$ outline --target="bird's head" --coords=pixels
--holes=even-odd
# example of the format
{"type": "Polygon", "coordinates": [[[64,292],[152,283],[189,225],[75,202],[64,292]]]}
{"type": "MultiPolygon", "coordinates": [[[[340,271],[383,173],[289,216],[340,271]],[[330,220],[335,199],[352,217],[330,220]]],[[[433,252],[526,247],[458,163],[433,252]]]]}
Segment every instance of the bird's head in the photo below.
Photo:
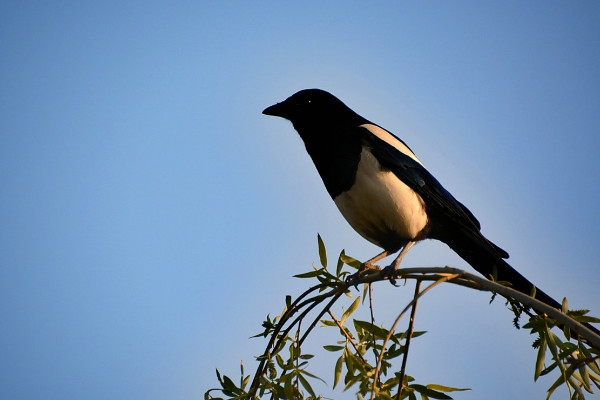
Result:
{"type": "Polygon", "coordinates": [[[285,100],[269,107],[264,110],[262,114],[281,117],[290,120],[298,132],[302,135],[302,131],[329,128],[333,126],[342,127],[346,125],[351,126],[356,126],[362,124],[366,120],[358,115],[337,98],[331,94],[321,89],[305,89],[294,94],[285,100]]]}

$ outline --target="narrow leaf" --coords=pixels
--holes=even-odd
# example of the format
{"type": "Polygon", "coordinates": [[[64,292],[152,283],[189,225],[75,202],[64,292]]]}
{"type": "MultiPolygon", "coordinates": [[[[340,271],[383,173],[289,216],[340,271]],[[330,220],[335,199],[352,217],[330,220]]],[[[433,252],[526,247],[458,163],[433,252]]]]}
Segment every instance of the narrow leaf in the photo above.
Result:
{"type": "Polygon", "coordinates": [[[561,372],[561,376],[559,378],[563,383],[567,383],[568,380],[572,371],[568,375],[568,370],[571,368],[565,368],[565,366],[560,358],[558,354],[558,347],[556,342],[560,340],[553,333],[550,329],[547,323],[545,323],[545,336],[548,343],[548,347],[553,355],[554,360],[558,366],[561,372]]]}
{"type": "Polygon", "coordinates": [[[357,269],[361,267],[362,265],[362,263],[354,258],[349,256],[344,253],[343,255],[340,255],[340,259],[346,264],[352,267],[357,269]]]}
{"type": "MultiPolygon", "coordinates": [[[[354,322],[355,328],[357,331],[361,328],[366,331],[375,336],[376,339],[385,339],[390,332],[386,329],[373,324],[367,321],[355,320],[354,322]]],[[[396,339],[395,336],[391,338],[396,339]]]]}
{"type": "Polygon", "coordinates": [[[343,362],[344,357],[342,355],[341,358],[340,356],[336,362],[336,363],[334,371],[334,377],[333,388],[335,389],[336,386],[339,381],[340,377],[341,377],[343,362]]]}
{"type": "Polygon", "coordinates": [[[413,384],[409,386],[409,387],[421,394],[423,396],[430,397],[436,399],[441,399],[445,400],[452,399],[451,397],[441,392],[428,388],[425,386],[417,384],[413,384]]]}
{"type": "Polygon", "coordinates": [[[532,286],[531,291],[530,293],[531,297],[535,298],[537,291],[536,287],[534,286],[532,286]]]}
{"type": "Polygon", "coordinates": [[[589,316],[573,316],[573,318],[577,320],[579,322],[596,323],[600,323],[600,318],[589,316]]]}
{"type": "Polygon", "coordinates": [[[344,263],[342,259],[342,256],[346,254],[345,253],[344,250],[342,250],[338,259],[337,265],[336,268],[336,276],[339,277],[340,277],[344,263]]]}
{"type": "Polygon", "coordinates": [[[301,370],[300,373],[304,375],[318,380],[322,382],[322,383],[326,383],[323,379],[311,373],[306,370],[301,370]]]}
{"type": "Polygon", "coordinates": [[[335,322],[330,320],[321,320],[321,323],[325,326],[337,326],[335,322]]]}
{"type": "Polygon", "coordinates": [[[343,325],[346,320],[358,307],[360,303],[360,296],[358,296],[350,306],[343,314],[341,318],[340,323],[343,325]]]}
{"type": "Polygon", "coordinates": [[[592,392],[592,386],[589,374],[587,369],[585,365],[581,365],[583,366],[579,366],[578,370],[581,376],[581,382],[583,383],[584,387],[588,392],[592,392]]]}
{"type": "Polygon", "coordinates": [[[545,358],[546,346],[546,341],[544,336],[542,336],[541,339],[539,346],[536,362],[535,370],[534,375],[534,381],[538,381],[537,380],[541,374],[544,369],[545,358]]]}
{"type": "Polygon", "coordinates": [[[318,235],[318,248],[321,265],[324,267],[327,267],[327,259],[325,245],[319,233],[318,235]]]}
{"type": "Polygon", "coordinates": [[[315,270],[304,273],[294,275],[294,277],[299,278],[308,278],[317,276],[321,274],[322,274],[322,269],[315,269],[315,270]]]}
{"type": "Polygon", "coordinates": [[[430,389],[444,392],[465,391],[469,391],[472,389],[468,388],[458,388],[452,387],[436,384],[428,384],[426,387],[430,389]]]}
{"type": "Polygon", "coordinates": [[[309,392],[312,397],[316,397],[316,395],[310,384],[306,378],[301,374],[299,374],[298,377],[301,384],[304,388],[305,389],[309,392]]]}

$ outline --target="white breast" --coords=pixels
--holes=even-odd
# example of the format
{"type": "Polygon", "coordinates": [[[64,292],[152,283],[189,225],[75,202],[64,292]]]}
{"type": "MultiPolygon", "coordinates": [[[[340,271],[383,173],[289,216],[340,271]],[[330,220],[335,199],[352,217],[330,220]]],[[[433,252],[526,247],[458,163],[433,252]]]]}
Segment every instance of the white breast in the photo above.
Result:
{"type": "MultiPolygon", "coordinates": [[[[369,151],[363,148],[355,182],[351,189],[337,196],[334,201],[340,211],[352,227],[366,239],[379,246],[385,248],[403,245],[405,241],[414,240],[427,224],[427,217],[422,198],[401,181],[390,171],[382,171],[379,162],[369,151]]],[[[405,148],[416,159],[414,155],[406,146],[390,135],[386,141],[393,139],[405,148]]]]}

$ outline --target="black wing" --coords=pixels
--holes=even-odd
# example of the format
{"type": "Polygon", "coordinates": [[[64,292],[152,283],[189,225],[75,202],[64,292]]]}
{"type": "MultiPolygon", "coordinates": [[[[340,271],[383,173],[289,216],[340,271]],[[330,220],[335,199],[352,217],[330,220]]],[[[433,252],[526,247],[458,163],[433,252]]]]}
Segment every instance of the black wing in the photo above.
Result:
{"type": "Polygon", "coordinates": [[[474,233],[492,247],[502,258],[507,258],[508,254],[503,250],[485,239],[480,233],[480,223],[469,210],[446,190],[433,175],[418,162],[395,147],[377,136],[366,128],[360,127],[360,134],[365,144],[370,148],[372,153],[378,160],[383,167],[388,169],[421,197],[425,203],[427,213],[434,222],[441,222],[445,225],[452,225],[474,233]]]}

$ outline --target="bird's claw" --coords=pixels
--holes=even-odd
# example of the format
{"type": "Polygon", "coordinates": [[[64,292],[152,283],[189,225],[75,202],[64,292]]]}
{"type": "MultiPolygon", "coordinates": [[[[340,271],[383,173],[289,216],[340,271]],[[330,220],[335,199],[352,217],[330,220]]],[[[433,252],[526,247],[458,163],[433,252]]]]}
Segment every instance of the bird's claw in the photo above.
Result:
{"type": "Polygon", "coordinates": [[[352,274],[346,279],[346,283],[350,286],[354,286],[356,289],[361,277],[362,277],[366,274],[371,271],[376,270],[380,271],[381,269],[380,267],[370,262],[364,262],[361,266],[356,273],[352,274]]]}
{"type": "Polygon", "coordinates": [[[396,267],[394,263],[393,263],[382,269],[381,270],[381,276],[388,279],[393,286],[398,287],[399,285],[397,284],[396,277],[396,267]]]}

